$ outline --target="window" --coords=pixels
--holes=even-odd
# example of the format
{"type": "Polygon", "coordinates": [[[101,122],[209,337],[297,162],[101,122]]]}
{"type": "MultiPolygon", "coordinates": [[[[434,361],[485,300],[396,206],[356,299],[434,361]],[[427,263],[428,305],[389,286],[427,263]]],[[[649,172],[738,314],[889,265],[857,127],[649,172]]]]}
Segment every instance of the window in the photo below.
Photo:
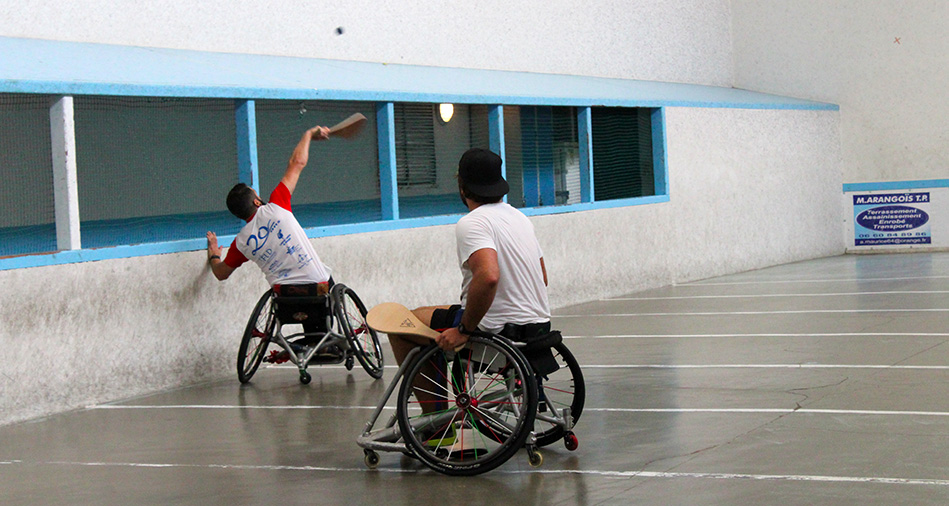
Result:
{"type": "Polygon", "coordinates": [[[259,170],[260,194],[266,199],[282,177],[292,152],[306,130],[316,125],[331,126],[357,112],[366,116],[368,121],[359,135],[349,139],[332,139],[311,143],[308,167],[302,173],[292,200],[295,216],[304,228],[330,225],[376,221],[381,220],[378,147],[376,129],[375,104],[370,102],[263,100],[256,102],[257,148],[259,170]]]}
{"type": "Polygon", "coordinates": [[[0,172],[3,176],[0,186],[0,256],[17,255],[53,251],[57,250],[50,131],[50,107],[52,98],[44,95],[0,94],[0,172]]]}
{"type": "Polygon", "coordinates": [[[436,155],[433,110],[433,104],[400,103],[395,105],[395,128],[396,144],[397,178],[399,188],[420,188],[437,186],[436,155]]]}
{"type": "Polygon", "coordinates": [[[652,131],[652,110],[641,108],[612,108],[600,107],[591,109],[593,169],[595,200],[602,201],[655,195],[654,169],[652,131]]]}
{"type": "Polygon", "coordinates": [[[76,151],[81,239],[83,248],[89,248],[168,241],[201,237],[206,230],[216,230],[219,234],[237,232],[240,222],[227,212],[224,205],[227,191],[238,181],[234,105],[230,100],[131,97],[82,96],[75,99],[76,151]]]}
{"type": "MultiPolygon", "coordinates": [[[[504,111],[504,124],[507,178],[512,188],[507,200],[514,206],[530,208],[583,203],[583,182],[589,171],[581,165],[580,125],[581,109],[573,107],[539,106],[505,106],[504,111]]],[[[598,202],[656,195],[654,171],[655,165],[653,146],[653,118],[655,109],[610,107],[596,107],[590,109],[593,201],[598,202]]]]}
{"type": "Polygon", "coordinates": [[[511,189],[507,202],[516,207],[533,207],[557,205],[580,202],[580,165],[576,107],[524,106],[508,106],[504,108],[506,161],[506,173],[511,189]]]}
{"type": "Polygon", "coordinates": [[[395,139],[400,215],[407,218],[436,215],[459,214],[465,211],[458,197],[457,181],[456,177],[458,160],[465,151],[473,147],[488,148],[488,106],[455,104],[453,118],[446,123],[437,119],[437,104],[418,104],[404,103],[395,105],[395,139]]]}

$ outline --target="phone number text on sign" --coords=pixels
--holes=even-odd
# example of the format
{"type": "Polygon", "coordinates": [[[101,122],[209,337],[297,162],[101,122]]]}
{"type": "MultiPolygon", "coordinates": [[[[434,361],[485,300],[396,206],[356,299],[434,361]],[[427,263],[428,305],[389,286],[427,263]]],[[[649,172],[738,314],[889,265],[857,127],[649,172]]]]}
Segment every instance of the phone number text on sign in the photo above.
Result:
{"type": "Polygon", "coordinates": [[[853,203],[855,224],[854,231],[855,246],[915,244],[930,244],[932,240],[929,222],[930,217],[928,208],[930,200],[929,191],[919,193],[877,194],[853,195],[853,203]]]}

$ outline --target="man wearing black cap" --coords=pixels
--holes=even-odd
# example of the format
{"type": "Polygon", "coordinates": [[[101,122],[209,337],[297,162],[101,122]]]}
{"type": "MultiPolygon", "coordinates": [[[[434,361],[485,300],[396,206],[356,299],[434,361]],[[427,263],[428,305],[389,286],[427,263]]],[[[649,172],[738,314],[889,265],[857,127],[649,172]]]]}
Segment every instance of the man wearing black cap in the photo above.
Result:
{"type": "MultiPolygon", "coordinates": [[[[542,252],[532,224],[525,215],[501,200],[510,188],[501,173],[502,160],[496,153],[480,148],[473,148],[464,153],[460,160],[458,176],[460,196],[470,212],[458,221],[455,234],[459,262],[463,275],[461,301],[459,305],[422,307],[413,311],[421,321],[436,329],[444,329],[435,342],[446,351],[466,343],[470,329],[478,328],[497,333],[506,328],[549,328],[550,314],[547,293],[547,276],[542,252]]],[[[389,334],[390,343],[397,360],[400,364],[410,350],[421,343],[408,336],[389,334]]]]}

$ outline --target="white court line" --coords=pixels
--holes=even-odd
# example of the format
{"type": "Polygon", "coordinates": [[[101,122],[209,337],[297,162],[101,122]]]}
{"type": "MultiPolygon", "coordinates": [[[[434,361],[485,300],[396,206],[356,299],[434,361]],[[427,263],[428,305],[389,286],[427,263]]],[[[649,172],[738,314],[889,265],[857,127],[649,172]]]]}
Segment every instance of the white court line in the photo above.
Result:
{"type": "Polygon", "coordinates": [[[949,370],[949,366],[879,365],[866,365],[810,364],[710,364],[704,365],[676,364],[638,364],[616,365],[590,365],[582,364],[581,369],[835,369],[908,370],[949,370]]]}
{"type": "MultiPolygon", "coordinates": [[[[164,409],[187,410],[242,410],[246,409],[251,410],[369,410],[376,409],[377,406],[351,406],[329,405],[199,405],[95,405],[87,406],[86,409],[91,410],[157,410],[164,409]]],[[[395,407],[386,406],[385,409],[395,409],[395,407]]]]}
{"type": "Polygon", "coordinates": [[[600,365],[582,364],[581,368],[585,370],[604,369],[692,369],[696,370],[705,369],[795,369],[799,370],[810,369],[851,369],[890,370],[918,370],[922,371],[933,370],[938,371],[949,370],[949,365],[881,365],[845,364],[811,364],[806,364],[618,364],[600,365]]]}
{"type": "Polygon", "coordinates": [[[675,296],[637,297],[620,297],[600,299],[601,302],[620,301],[639,301],[672,300],[711,299],[761,298],[804,297],[826,297],[849,296],[880,295],[913,295],[948,294],[949,290],[938,290],[934,291],[892,291],[868,292],[813,293],[760,294],[734,295],[709,295],[675,296]]]}
{"type": "Polygon", "coordinates": [[[805,408],[796,409],[772,408],[589,408],[584,408],[583,413],[590,412],[643,413],[687,413],[703,414],[707,413],[718,414],[804,414],[827,415],[851,415],[874,416],[912,416],[935,417],[949,417],[949,412],[931,411],[866,410],[811,409],[805,408]]]}
{"type": "MultiPolygon", "coordinates": [[[[308,370],[331,369],[345,369],[345,366],[340,364],[308,364],[308,370]]],[[[268,369],[287,369],[298,370],[299,367],[289,362],[282,364],[268,364],[263,368],[268,369]]],[[[383,369],[397,369],[398,365],[384,365],[383,369]]],[[[354,371],[358,369],[361,370],[361,368],[353,368],[354,371]]]]}
{"type": "MultiPolygon", "coordinates": [[[[532,469],[528,470],[512,470],[496,469],[492,474],[525,474],[578,475],[625,478],[667,479],[759,480],[764,481],[792,481],[834,483],[857,483],[949,487],[949,480],[942,479],[842,476],[816,475],[788,475],[699,472],[631,471],[583,470],[532,469]]],[[[21,461],[15,461],[7,465],[44,465],[98,467],[119,467],[163,469],[174,468],[243,470],[250,471],[287,471],[349,473],[384,473],[415,474],[431,472],[427,470],[411,470],[380,467],[373,470],[362,467],[348,467],[249,465],[207,464],[144,463],[124,462],[79,462],[61,461],[26,463],[21,461]]]]}
{"type": "Polygon", "coordinates": [[[753,338],[764,337],[854,337],[858,336],[873,337],[949,337],[949,333],[861,333],[798,333],[738,334],[734,333],[716,334],[633,334],[611,335],[573,336],[563,336],[564,339],[615,339],[638,338],[730,338],[735,337],[742,338],[749,337],[753,338]]]}
{"type": "Polygon", "coordinates": [[[598,314],[594,313],[570,315],[556,314],[553,318],[581,318],[614,317],[657,316],[728,316],[751,315],[794,314],[831,314],[852,313],[856,314],[879,313],[905,313],[928,312],[949,312],[949,308],[927,308],[925,309],[865,309],[843,310],[791,310],[769,311],[744,311],[722,312],[679,312],[657,313],[616,313],[598,314]]]}
{"type": "MultiPolygon", "coordinates": [[[[816,368],[881,369],[949,369],[949,366],[919,366],[897,365],[871,365],[849,364],[840,365],[830,364],[716,364],[694,365],[654,364],[597,365],[583,364],[583,369],[590,368],[677,368],[687,369],[692,368],[816,368]]],[[[628,338],[661,337],[732,337],[740,336],[747,337],[762,337],[757,335],[691,335],[687,336],[681,335],[640,335],[606,336],[562,336],[566,339],[577,339],[588,338],[592,339],[607,338],[611,339],[628,338]]],[[[269,365],[267,369],[299,369],[295,366],[282,365],[269,365]]],[[[938,334],[925,334],[931,336],[949,336],[949,332],[938,334]]],[[[389,369],[398,369],[396,365],[383,366],[389,369]]],[[[325,368],[343,368],[343,366],[321,366],[325,368]]],[[[899,334],[904,335],[918,336],[923,334],[899,334]]],[[[797,335],[798,336],[813,336],[813,334],[797,335]]],[[[880,336],[880,334],[871,334],[875,336],[880,336]]]]}
{"type": "MultiPolygon", "coordinates": [[[[833,409],[781,408],[593,408],[585,407],[583,412],[622,413],[688,413],[701,414],[705,413],[724,414],[815,414],[877,416],[908,416],[949,417],[949,412],[927,411],[845,410],[833,409]]],[[[99,405],[86,408],[92,410],[156,410],[160,409],[179,410],[241,410],[245,409],[262,410],[374,410],[377,406],[343,406],[309,405],[273,406],[261,405],[240,406],[235,405],[99,405]]],[[[385,406],[388,411],[396,408],[393,406],[385,406]]]]}
{"type": "Polygon", "coordinates": [[[949,275],[937,275],[933,276],[904,277],[884,278],[848,278],[832,279],[828,278],[820,279],[780,280],[743,281],[721,282],[695,282],[673,286],[678,287],[691,287],[714,286],[739,285],[768,284],[818,283],[851,282],[871,282],[894,281],[935,279],[944,279],[949,278],[949,275]]]}

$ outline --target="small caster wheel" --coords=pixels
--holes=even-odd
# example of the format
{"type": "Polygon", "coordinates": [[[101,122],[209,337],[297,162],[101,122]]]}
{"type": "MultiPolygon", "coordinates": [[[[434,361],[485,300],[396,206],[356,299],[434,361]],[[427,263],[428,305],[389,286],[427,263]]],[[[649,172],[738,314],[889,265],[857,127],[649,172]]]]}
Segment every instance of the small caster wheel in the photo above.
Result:
{"type": "Polygon", "coordinates": [[[300,382],[305,385],[310,383],[312,378],[310,374],[304,371],[305,372],[301,372],[300,377],[300,382]]]}
{"type": "Polygon", "coordinates": [[[364,450],[364,461],[366,465],[369,469],[375,469],[378,465],[380,461],[380,457],[375,451],[371,450],[364,450]]]}
{"type": "Polygon", "coordinates": [[[568,432],[564,437],[564,442],[565,448],[569,451],[574,451],[578,448],[579,444],[578,439],[573,432],[568,432]]]}
{"type": "Polygon", "coordinates": [[[540,452],[536,450],[531,450],[533,451],[529,451],[529,463],[531,467],[540,467],[543,463],[543,456],[540,452]]]}
{"type": "Polygon", "coordinates": [[[354,368],[354,360],[353,356],[349,356],[346,358],[345,365],[346,369],[350,371],[354,368]]]}

